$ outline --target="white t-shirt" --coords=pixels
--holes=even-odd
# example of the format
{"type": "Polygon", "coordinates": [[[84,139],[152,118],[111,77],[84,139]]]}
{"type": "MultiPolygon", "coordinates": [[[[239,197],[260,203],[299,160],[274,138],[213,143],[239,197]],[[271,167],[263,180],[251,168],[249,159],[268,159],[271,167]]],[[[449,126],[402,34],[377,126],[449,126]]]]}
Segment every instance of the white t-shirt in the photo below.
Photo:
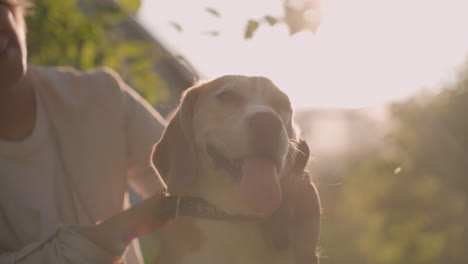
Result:
{"type": "Polygon", "coordinates": [[[63,169],[58,159],[56,151],[57,149],[48,130],[49,130],[48,124],[41,101],[37,99],[37,106],[35,126],[30,136],[21,141],[12,141],[0,140],[0,183],[7,186],[6,191],[10,192],[9,196],[12,197],[22,205],[28,208],[35,210],[39,215],[41,230],[39,239],[41,240],[50,236],[58,227],[60,220],[57,208],[56,195],[56,178],[63,173],[63,169]]]}
{"type": "MultiPolygon", "coordinates": [[[[124,83],[116,73],[106,68],[100,68],[81,73],[71,68],[43,68],[29,65],[28,73],[36,82],[35,91],[38,101],[37,122],[31,136],[22,141],[0,141],[0,263],[112,263],[121,252],[109,252],[98,247],[78,232],[79,226],[91,224],[121,212],[125,194],[129,186],[145,198],[165,190],[165,184],[150,163],[152,148],[163,132],[165,122],[159,114],[134,91],[124,83]],[[63,224],[54,232],[58,223],[63,224]]],[[[135,246],[126,250],[127,263],[140,263],[135,246]]]]}

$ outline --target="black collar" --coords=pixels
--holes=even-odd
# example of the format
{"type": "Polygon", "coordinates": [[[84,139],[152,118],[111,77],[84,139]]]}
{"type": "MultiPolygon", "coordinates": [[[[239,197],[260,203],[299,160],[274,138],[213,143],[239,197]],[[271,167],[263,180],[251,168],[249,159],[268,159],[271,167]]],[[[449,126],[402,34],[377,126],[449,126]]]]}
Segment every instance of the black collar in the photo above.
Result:
{"type": "Polygon", "coordinates": [[[215,220],[236,221],[257,221],[264,220],[263,216],[245,215],[229,214],[220,209],[214,205],[210,203],[204,199],[199,197],[186,196],[180,195],[174,196],[167,196],[163,198],[162,203],[163,212],[163,217],[167,219],[176,218],[180,216],[185,216],[198,218],[215,220]]]}

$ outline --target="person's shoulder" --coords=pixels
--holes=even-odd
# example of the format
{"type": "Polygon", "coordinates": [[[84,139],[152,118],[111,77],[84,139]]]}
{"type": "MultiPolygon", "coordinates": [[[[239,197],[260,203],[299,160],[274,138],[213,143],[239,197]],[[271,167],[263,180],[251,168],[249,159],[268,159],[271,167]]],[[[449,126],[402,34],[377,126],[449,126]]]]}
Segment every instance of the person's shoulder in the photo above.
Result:
{"type": "Polygon", "coordinates": [[[108,67],[103,66],[94,68],[84,71],[78,70],[73,67],[67,67],[63,66],[57,67],[50,67],[36,66],[30,65],[30,68],[39,78],[48,79],[51,81],[101,81],[120,82],[121,78],[118,73],[114,70],[108,67]]]}
{"type": "Polygon", "coordinates": [[[33,75],[45,88],[55,90],[59,92],[87,95],[91,93],[95,96],[101,94],[108,96],[110,92],[117,94],[122,90],[123,82],[119,74],[109,67],[99,67],[83,71],[78,70],[72,67],[51,67],[31,66],[29,67],[33,75]]]}
{"type": "Polygon", "coordinates": [[[80,71],[72,67],[44,67],[32,66],[30,69],[31,73],[38,82],[37,89],[43,96],[66,102],[71,105],[80,106],[86,106],[97,104],[112,104],[116,105],[121,103],[122,89],[123,84],[119,75],[113,70],[107,67],[100,67],[84,71],[80,71]]]}

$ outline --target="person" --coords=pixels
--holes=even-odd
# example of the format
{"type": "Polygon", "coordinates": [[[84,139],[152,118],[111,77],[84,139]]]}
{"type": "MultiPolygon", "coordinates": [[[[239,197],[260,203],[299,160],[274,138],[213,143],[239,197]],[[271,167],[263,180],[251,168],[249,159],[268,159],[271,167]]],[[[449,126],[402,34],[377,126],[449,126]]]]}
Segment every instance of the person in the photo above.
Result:
{"type": "Polygon", "coordinates": [[[110,69],[102,68],[86,72],[79,72],[71,68],[47,68],[28,65],[25,31],[24,6],[19,0],[0,0],[0,263],[113,263],[119,259],[133,238],[158,229],[166,222],[162,200],[165,195],[166,186],[150,162],[152,147],[164,130],[164,121],[157,112],[121,80],[119,76],[110,69]],[[129,185],[146,199],[137,205],[124,211],[123,206],[126,191],[129,185]]]}

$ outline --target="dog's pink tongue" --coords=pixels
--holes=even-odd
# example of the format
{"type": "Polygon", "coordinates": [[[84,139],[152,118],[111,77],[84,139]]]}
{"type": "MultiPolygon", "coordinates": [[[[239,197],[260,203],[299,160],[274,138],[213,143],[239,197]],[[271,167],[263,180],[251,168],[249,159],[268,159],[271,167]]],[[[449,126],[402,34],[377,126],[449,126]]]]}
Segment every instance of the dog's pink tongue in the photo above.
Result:
{"type": "Polygon", "coordinates": [[[240,190],[242,195],[249,205],[255,212],[265,214],[270,214],[280,207],[282,196],[281,191],[277,177],[276,167],[275,167],[274,163],[266,159],[257,157],[252,157],[244,160],[243,173],[240,184],[240,190]]]}

